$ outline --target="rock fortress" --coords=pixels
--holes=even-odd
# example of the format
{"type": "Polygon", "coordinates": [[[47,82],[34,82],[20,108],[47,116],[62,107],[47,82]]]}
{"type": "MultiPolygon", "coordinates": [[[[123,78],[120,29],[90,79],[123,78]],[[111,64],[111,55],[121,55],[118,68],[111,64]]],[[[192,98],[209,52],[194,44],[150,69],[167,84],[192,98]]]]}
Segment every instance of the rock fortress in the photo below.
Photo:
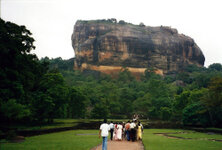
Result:
{"type": "Polygon", "coordinates": [[[83,70],[93,70],[112,75],[112,76],[119,73],[123,67],[128,69],[132,74],[138,77],[148,68],[153,68],[157,74],[163,75],[176,73],[182,71],[187,65],[192,64],[199,66],[203,66],[204,64],[205,58],[201,50],[193,39],[183,34],[179,34],[177,30],[167,26],[151,27],[143,24],[135,25],[121,21],[118,22],[114,19],[108,20],[92,20],[86,21],[78,20],[74,27],[74,31],[71,38],[73,47],[75,52],[74,69],[83,70]]]}

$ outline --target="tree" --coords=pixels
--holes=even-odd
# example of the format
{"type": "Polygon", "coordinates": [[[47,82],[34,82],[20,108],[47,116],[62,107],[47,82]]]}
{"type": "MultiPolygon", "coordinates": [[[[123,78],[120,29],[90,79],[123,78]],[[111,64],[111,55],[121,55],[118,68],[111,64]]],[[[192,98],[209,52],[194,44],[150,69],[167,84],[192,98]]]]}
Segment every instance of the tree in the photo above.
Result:
{"type": "Polygon", "coordinates": [[[122,25],[125,25],[127,23],[123,20],[120,20],[118,23],[122,25]]]}
{"type": "Polygon", "coordinates": [[[53,101],[52,97],[51,97],[46,93],[42,91],[38,91],[33,94],[33,97],[31,105],[32,117],[32,121],[36,122],[40,124],[44,123],[46,118],[47,120],[48,118],[48,122],[52,121],[52,119],[51,117],[53,113],[55,105],[53,101]]]}
{"type": "Polygon", "coordinates": [[[161,107],[160,111],[161,113],[161,119],[164,120],[170,120],[171,116],[172,116],[172,112],[170,107],[161,107]]]}
{"type": "Polygon", "coordinates": [[[190,84],[192,81],[189,74],[186,72],[181,72],[183,73],[179,73],[176,78],[178,79],[176,80],[181,80],[185,83],[190,84]]]}
{"type": "Polygon", "coordinates": [[[182,119],[182,112],[185,107],[189,104],[189,101],[190,91],[183,91],[180,95],[176,95],[173,102],[173,115],[176,120],[178,120],[182,119]]]}
{"type": "Polygon", "coordinates": [[[113,22],[111,23],[117,23],[117,19],[113,18],[109,19],[113,22]]]}
{"type": "Polygon", "coordinates": [[[30,105],[32,100],[32,96],[38,87],[38,84],[42,76],[46,73],[47,69],[47,63],[43,62],[40,63],[36,55],[31,53],[31,50],[35,49],[35,46],[33,44],[34,40],[31,36],[31,32],[24,26],[19,26],[13,23],[9,22],[5,22],[4,20],[0,19],[0,68],[1,66],[0,75],[0,100],[2,108],[8,106],[8,110],[6,110],[0,114],[1,120],[5,118],[12,117],[11,119],[15,118],[20,119],[28,115],[20,115],[23,114],[29,114],[23,112],[30,112],[30,105]],[[17,114],[19,117],[15,117],[9,114],[17,114]]]}
{"type": "Polygon", "coordinates": [[[189,66],[188,64],[184,70],[186,72],[192,73],[193,72],[200,72],[205,70],[207,69],[203,67],[199,67],[193,64],[190,64],[189,66]]]}
{"type": "Polygon", "coordinates": [[[144,76],[141,78],[145,81],[147,80],[154,79],[161,80],[161,76],[155,73],[155,69],[153,68],[147,68],[145,71],[144,76]]]}
{"type": "Polygon", "coordinates": [[[210,65],[209,66],[208,68],[212,70],[221,71],[222,71],[222,65],[219,63],[214,63],[210,65]]]}
{"type": "Polygon", "coordinates": [[[0,96],[5,102],[9,99],[13,98],[17,99],[22,97],[23,96],[24,86],[24,79],[23,79],[26,74],[24,74],[28,71],[31,73],[31,77],[27,78],[27,80],[28,80],[33,77],[31,72],[30,72],[31,68],[30,68],[28,63],[36,59],[36,55],[29,54],[31,50],[35,48],[33,45],[34,39],[29,35],[31,35],[30,31],[25,28],[25,26],[19,26],[13,23],[9,22],[5,22],[4,20],[0,19],[0,50],[1,48],[0,55],[0,65],[1,69],[0,74],[0,87],[1,89],[0,96]]]}
{"type": "MultiPolygon", "coordinates": [[[[48,73],[44,75],[39,84],[39,86],[40,98],[36,100],[40,100],[40,104],[42,101],[43,107],[40,108],[46,107],[42,110],[43,112],[46,111],[48,122],[53,122],[53,119],[56,117],[60,117],[64,116],[64,104],[68,102],[67,100],[67,96],[68,90],[65,84],[63,77],[60,73],[48,73]]],[[[34,104],[37,103],[38,105],[38,102],[34,102],[34,104]]],[[[37,112],[39,111],[38,109],[37,112]]]]}
{"type": "Polygon", "coordinates": [[[71,117],[74,118],[84,118],[86,113],[87,99],[87,98],[81,91],[76,89],[76,88],[73,87],[69,89],[69,103],[68,107],[71,114],[71,117]]]}
{"type": "Polygon", "coordinates": [[[110,117],[109,116],[109,110],[107,106],[104,102],[99,102],[101,103],[97,103],[94,107],[91,113],[91,117],[97,119],[102,119],[110,117]]]}
{"type": "Polygon", "coordinates": [[[144,23],[142,22],[138,25],[141,27],[145,27],[144,23]]]}
{"type": "Polygon", "coordinates": [[[217,77],[213,77],[210,82],[210,84],[208,88],[209,88],[210,96],[211,94],[212,101],[209,103],[207,104],[210,106],[217,107],[215,106],[221,107],[222,105],[222,77],[218,77],[220,76],[217,77]]]}
{"type": "Polygon", "coordinates": [[[134,81],[132,80],[136,80],[135,79],[134,75],[133,77],[130,71],[126,68],[122,68],[120,72],[119,71],[118,80],[121,82],[125,82],[123,83],[134,81]]]}
{"type": "Polygon", "coordinates": [[[211,76],[210,75],[212,74],[207,73],[203,73],[199,72],[194,74],[193,75],[193,84],[197,85],[196,86],[195,88],[203,88],[201,87],[206,88],[207,88],[208,85],[210,81],[211,76]]]}
{"type": "Polygon", "coordinates": [[[208,89],[209,89],[208,91],[202,99],[203,104],[204,104],[207,109],[209,113],[210,118],[212,126],[214,126],[221,127],[222,121],[222,77],[218,76],[219,77],[215,77],[211,78],[210,83],[208,89]]]}
{"type": "MultiPolygon", "coordinates": [[[[146,94],[142,97],[140,97],[133,102],[133,106],[134,112],[144,117],[145,118],[150,117],[149,114],[153,108],[151,96],[148,92],[147,94],[146,94]]],[[[152,119],[152,116],[151,117],[152,119]]]]}
{"type": "Polygon", "coordinates": [[[132,89],[125,87],[126,88],[121,88],[120,91],[120,97],[119,101],[121,105],[121,113],[128,116],[131,116],[133,108],[132,104],[135,99],[134,91],[132,89]]]}
{"type": "Polygon", "coordinates": [[[17,103],[15,99],[11,99],[6,102],[1,103],[0,108],[0,110],[4,117],[7,118],[7,121],[14,121],[24,119],[22,118],[29,117],[30,115],[30,110],[24,105],[17,103]]]}
{"type": "Polygon", "coordinates": [[[205,107],[200,102],[196,102],[196,103],[191,104],[186,107],[183,111],[183,118],[182,118],[184,126],[185,125],[200,126],[206,126],[210,125],[210,121],[209,117],[210,118],[208,113],[207,112],[205,107]]]}

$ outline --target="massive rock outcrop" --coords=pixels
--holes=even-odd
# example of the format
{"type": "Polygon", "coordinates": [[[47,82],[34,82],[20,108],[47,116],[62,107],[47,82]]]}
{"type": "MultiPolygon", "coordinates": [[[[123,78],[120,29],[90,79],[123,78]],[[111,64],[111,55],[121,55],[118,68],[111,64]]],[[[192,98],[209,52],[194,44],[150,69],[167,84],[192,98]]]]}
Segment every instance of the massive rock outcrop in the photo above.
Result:
{"type": "Polygon", "coordinates": [[[96,20],[92,21],[77,21],[74,27],[74,31],[72,35],[72,43],[75,53],[75,68],[83,70],[86,69],[95,70],[110,74],[114,74],[122,69],[122,67],[126,67],[134,74],[143,74],[146,68],[152,68],[156,69],[156,73],[163,74],[173,73],[181,71],[189,64],[194,64],[198,66],[203,66],[205,59],[202,52],[193,39],[182,34],[178,34],[177,30],[170,27],[161,26],[159,27],[153,27],[141,25],[135,25],[123,22],[115,23],[105,20],[96,20]]]}

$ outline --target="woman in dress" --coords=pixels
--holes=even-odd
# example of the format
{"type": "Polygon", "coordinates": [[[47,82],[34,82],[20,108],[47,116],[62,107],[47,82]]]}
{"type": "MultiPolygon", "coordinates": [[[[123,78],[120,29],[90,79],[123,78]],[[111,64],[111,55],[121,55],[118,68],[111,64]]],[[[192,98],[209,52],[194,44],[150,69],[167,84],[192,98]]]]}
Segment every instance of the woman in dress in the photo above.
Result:
{"type": "Polygon", "coordinates": [[[117,140],[122,140],[122,131],[123,127],[120,122],[119,124],[118,122],[117,129],[117,140]]]}
{"type": "Polygon", "coordinates": [[[114,128],[113,139],[116,140],[117,140],[117,123],[114,124],[114,128]]]}
{"type": "Polygon", "coordinates": [[[143,127],[141,123],[139,122],[138,121],[137,134],[137,140],[142,140],[142,135],[143,127]]]}

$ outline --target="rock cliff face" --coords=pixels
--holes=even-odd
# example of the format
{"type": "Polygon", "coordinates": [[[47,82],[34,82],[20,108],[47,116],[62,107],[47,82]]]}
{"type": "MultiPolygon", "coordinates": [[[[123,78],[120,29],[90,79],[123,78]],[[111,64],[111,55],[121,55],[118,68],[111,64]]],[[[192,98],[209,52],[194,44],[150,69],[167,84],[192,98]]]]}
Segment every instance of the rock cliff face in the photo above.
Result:
{"type": "Polygon", "coordinates": [[[202,52],[193,39],[182,34],[178,34],[177,30],[172,28],[163,26],[157,27],[141,26],[129,24],[109,23],[111,22],[95,20],[96,21],[77,21],[74,27],[74,31],[72,35],[72,43],[75,53],[75,68],[83,70],[86,69],[95,70],[110,74],[113,74],[121,70],[122,67],[126,67],[135,75],[143,73],[146,69],[151,67],[155,69],[157,73],[162,74],[174,73],[181,71],[189,64],[194,64],[198,66],[203,66],[205,59],[202,52]]]}

